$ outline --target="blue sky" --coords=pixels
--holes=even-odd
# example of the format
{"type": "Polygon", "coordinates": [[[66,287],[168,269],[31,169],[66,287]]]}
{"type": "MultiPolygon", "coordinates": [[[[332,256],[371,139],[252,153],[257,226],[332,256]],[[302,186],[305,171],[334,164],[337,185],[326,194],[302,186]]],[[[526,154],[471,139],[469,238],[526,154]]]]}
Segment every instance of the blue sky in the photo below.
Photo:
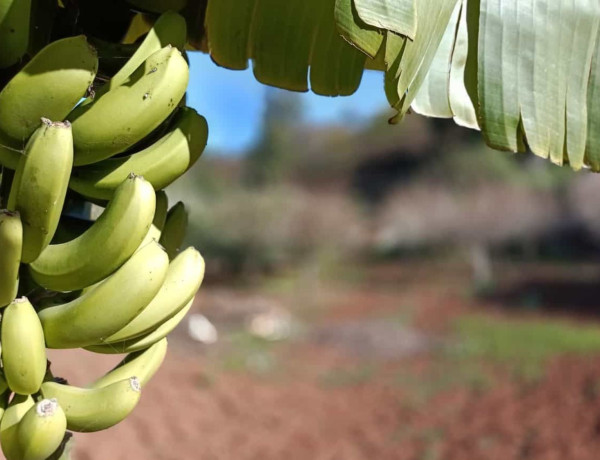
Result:
{"type": "MultiPolygon", "coordinates": [[[[255,80],[250,69],[243,71],[234,71],[222,68],[213,63],[209,56],[198,52],[190,52],[190,81],[187,104],[206,117],[209,124],[209,148],[234,154],[242,152],[254,142],[259,131],[264,105],[266,87],[255,80]]],[[[357,119],[366,118],[388,107],[383,90],[383,74],[376,72],[366,71],[360,88],[353,96],[332,98],[320,96],[310,93],[302,93],[305,112],[305,122],[324,124],[350,118],[357,119]]]]}

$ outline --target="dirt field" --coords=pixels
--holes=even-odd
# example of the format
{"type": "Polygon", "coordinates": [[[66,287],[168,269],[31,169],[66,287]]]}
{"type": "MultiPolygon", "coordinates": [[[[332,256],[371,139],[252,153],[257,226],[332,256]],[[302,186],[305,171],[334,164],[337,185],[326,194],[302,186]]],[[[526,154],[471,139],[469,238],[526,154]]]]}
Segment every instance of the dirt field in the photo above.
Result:
{"type": "MultiPolygon", "coordinates": [[[[195,311],[204,313],[218,327],[219,342],[206,346],[190,339],[185,323],[173,334],[164,366],[144,390],[140,404],[127,420],[105,432],[76,435],[74,460],[134,459],[343,460],[365,459],[424,460],[529,459],[594,460],[600,457],[600,326],[592,306],[600,291],[594,288],[600,267],[505,267],[496,295],[483,302],[473,296],[467,271],[461,266],[413,266],[380,266],[351,276],[345,272],[330,282],[294,276],[234,289],[206,285],[197,299],[195,311]],[[277,341],[256,337],[249,326],[251,319],[266,314],[285,319],[284,337],[277,341]],[[557,293],[547,293],[542,287],[588,282],[590,289],[559,301],[557,293]]],[[[54,373],[82,385],[111,367],[120,357],[61,351],[52,354],[54,373]]]]}

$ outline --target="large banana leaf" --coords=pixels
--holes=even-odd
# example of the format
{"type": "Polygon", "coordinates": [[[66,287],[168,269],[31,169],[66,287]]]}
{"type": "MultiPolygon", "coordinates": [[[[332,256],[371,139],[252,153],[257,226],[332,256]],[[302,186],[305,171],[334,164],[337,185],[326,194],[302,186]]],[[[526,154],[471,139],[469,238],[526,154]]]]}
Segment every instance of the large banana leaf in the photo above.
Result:
{"type": "MultiPolygon", "coordinates": [[[[358,87],[364,67],[385,71],[384,88],[391,106],[398,110],[398,121],[410,108],[427,116],[451,117],[460,125],[481,130],[485,140],[492,148],[521,152],[527,149],[558,164],[568,163],[575,169],[587,166],[600,171],[600,2],[596,0],[214,0],[201,0],[207,3],[203,34],[215,63],[235,69],[246,68],[251,59],[256,79],[267,84],[299,91],[311,90],[326,95],[349,95],[358,87]]],[[[195,12],[195,24],[205,15],[195,12]]]]}
{"type": "Polygon", "coordinates": [[[309,67],[311,88],[318,93],[328,95],[351,95],[359,86],[367,56],[346,43],[337,32],[334,16],[334,0],[215,0],[208,2],[205,24],[209,51],[217,64],[234,69],[245,69],[252,58],[255,78],[263,83],[298,91],[308,91],[309,67]]]}

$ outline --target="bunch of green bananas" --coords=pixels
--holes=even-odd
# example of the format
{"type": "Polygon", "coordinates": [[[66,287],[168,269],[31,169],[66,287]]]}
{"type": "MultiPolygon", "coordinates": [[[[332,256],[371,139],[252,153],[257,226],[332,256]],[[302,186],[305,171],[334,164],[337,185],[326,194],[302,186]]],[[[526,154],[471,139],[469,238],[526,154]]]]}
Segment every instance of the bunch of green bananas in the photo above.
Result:
{"type": "Polygon", "coordinates": [[[105,429],[123,420],[136,406],[142,389],[163,362],[167,349],[167,336],[188,312],[204,275],[204,260],[193,247],[180,251],[188,218],[182,202],[170,208],[163,189],[188,170],[197,160],[206,146],[208,131],[205,119],[190,108],[181,106],[188,82],[188,66],[181,52],[186,40],[185,20],[175,12],[162,13],[144,39],[137,44],[125,64],[93,92],[89,90],[96,80],[98,53],[84,35],[63,38],[47,44],[26,61],[29,1],[0,0],[0,41],[6,33],[6,5],[14,23],[12,41],[3,41],[0,50],[0,67],[18,66],[0,92],[0,163],[2,170],[0,224],[0,338],[2,365],[0,373],[0,443],[7,460],[44,460],[61,448],[67,430],[86,432],[105,429]],[[98,353],[127,353],[121,364],[83,389],[54,377],[46,358],[46,348],[81,348],[98,353]],[[98,219],[78,222],[67,214],[65,203],[71,202],[100,204],[106,207],[98,219]]]}

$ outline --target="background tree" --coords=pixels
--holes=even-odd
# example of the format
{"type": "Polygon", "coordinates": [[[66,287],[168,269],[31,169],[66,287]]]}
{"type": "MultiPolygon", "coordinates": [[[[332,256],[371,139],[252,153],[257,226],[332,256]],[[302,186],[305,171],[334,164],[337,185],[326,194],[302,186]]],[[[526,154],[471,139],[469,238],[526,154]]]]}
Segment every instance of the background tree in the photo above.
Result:
{"type": "Polygon", "coordinates": [[[291,160],[299,152],[294,152],[292,139],[294,135],[293,125],[302,119],[302,108],[300,99],[295,94],[266,91],[266,104],[260,136],[258,141],[247,157],[245,168],[245,180],[250,186],[259,187],[278,182],[286,172],[291,160]]]}

